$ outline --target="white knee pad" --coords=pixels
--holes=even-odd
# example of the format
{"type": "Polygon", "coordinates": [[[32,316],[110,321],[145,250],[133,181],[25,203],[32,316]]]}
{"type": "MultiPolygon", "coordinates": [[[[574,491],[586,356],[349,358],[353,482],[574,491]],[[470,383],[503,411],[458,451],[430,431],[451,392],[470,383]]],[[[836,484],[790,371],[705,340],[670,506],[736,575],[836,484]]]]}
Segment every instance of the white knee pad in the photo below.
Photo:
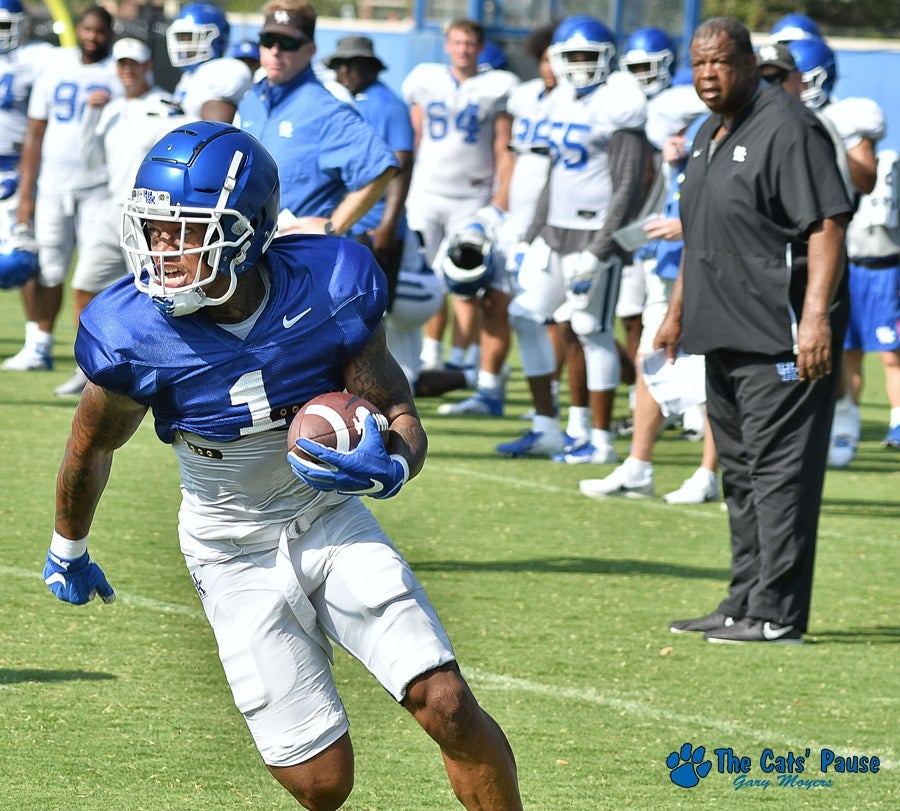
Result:
{"type": "Polygon", "coordinates": [[[586,335],[579,335],[579,339],[584,349],[588,390],[593,391],[608,391],[616,388],[620,379],[620,363],[614,337],[611,332],[593,332],[586,335]]]}
{"type": "Polygon", "coordinates": [[[537,377],[552,374],[556,368],[556,359],[552,344],[549,337],[546,324],[522,314],[513,314],[511,309],[510,314],[510,322],[518,338],[523,370],[526,377],[537,377]]]}

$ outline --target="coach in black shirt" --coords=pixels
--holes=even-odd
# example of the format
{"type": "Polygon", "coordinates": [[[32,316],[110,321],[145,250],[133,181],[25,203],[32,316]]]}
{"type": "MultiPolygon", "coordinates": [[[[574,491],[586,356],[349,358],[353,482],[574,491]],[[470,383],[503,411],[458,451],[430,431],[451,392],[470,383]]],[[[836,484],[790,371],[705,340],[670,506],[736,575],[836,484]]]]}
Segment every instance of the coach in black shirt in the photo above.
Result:
{"type": "Polygon", "coordinates": [[[706,355],[707,407],[723,471],[723,485],[730,516],[733,575],[726,599],[708,616],[671,623],[672,632],[703,632],[710,642],[801,642],[808,623],[817,529],[839,360],[847,316],[844,234],[851,210],[837,166],[831,139],[816,118],[782,87],[761,85],[748,30],[736,20],[716,17],[699,26],[691,41],[694,86],[712,114],[695,138],[681,189],[681,210],[686,248],[666,319],[656,337],[656,345],[672,352],[680,340],[686,352],[706,355]]]}

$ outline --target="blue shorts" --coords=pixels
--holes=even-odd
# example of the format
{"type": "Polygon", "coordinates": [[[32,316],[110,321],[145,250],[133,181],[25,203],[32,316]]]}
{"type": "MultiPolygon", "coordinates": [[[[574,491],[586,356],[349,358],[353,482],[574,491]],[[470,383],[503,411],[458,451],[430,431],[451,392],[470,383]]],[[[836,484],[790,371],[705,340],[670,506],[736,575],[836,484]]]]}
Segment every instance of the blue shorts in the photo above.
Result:
{"type": "Polygon", "coordinates": [[[845,350],[861,350],[865,352],[892,351],[900,348],[900,283],[900,267],[873,270],[856,265],[851,262],[849,268],[850,306],[850,319],[844,345],[845,350]]]}

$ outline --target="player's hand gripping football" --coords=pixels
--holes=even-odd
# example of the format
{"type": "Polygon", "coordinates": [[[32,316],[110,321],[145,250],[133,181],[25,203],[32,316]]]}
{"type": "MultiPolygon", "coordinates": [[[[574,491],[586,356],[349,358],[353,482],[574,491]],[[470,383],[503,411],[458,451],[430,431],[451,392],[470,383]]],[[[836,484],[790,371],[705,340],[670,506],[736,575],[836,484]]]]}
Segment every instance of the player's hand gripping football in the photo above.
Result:
{"type": "Polygon", "coordinates": [[[115,592],[108,582],[101,568],[91,560],[88,551],[75,558],[66,558],[58,556],[50,549],[43,572],[45,582],[56,597],[63,601],[78,605],[84,604],[94,599],[96,595],[100,596],[104,603],[113,603],[116,598],[115,592]]]}
{"type": "Polygon", "coordinates": [[[408,479],[409,472],[406,460],[398,454],[389,455],[379,432],[374,416],[370,413],[366,417],[363,437],[357,447],[349,452],[336,451],[309,439],[298,438],[295,444],[309,456],[313,457],[321,466],[305,461],[292,451],[286,455],[295,475],[311,487],[320,491],[334,491],[342,494],[357,495],[367,495],[380,499],[393,497],[408,479]]]}

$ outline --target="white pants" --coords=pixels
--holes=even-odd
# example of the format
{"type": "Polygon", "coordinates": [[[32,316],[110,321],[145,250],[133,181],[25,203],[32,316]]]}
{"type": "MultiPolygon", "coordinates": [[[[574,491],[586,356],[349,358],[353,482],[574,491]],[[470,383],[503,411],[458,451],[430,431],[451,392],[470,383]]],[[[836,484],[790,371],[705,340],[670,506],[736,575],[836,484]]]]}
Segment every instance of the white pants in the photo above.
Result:
{"type": "Polygon", "coordinates": [[[348,721],[330,669],[331,649],[325,635],[363,663],[398,702],[403,699],[410,680],[455,658],[450,641],[416,577],[360,499],[351,497],[315,518],[308,530],[290,523],[277,548],[245,553],[223,561],[201,562],[186,555],[187,565],[218,643],[219,655],[237,705],[266,764],[287,767],[306,761],[336,742],[348,729],[348,721]]]}
{"type": "Polygon", "coordinates": [[[93,293],[99,293],[122,275],[121,268],[110,269],[102,260],[103,253],[109,249],[103,246],[108,240],[98,239],[98,230],[107,229],[110,213],[108,188],[104,185],[89,189],[62,193],[38,190],[35,215],[35,235],[39,248],[40,273],[39,280],[42,286],[55,287],[64,283],[77,246],[78,259],[72,281],[73,288],[93,293]]]}

